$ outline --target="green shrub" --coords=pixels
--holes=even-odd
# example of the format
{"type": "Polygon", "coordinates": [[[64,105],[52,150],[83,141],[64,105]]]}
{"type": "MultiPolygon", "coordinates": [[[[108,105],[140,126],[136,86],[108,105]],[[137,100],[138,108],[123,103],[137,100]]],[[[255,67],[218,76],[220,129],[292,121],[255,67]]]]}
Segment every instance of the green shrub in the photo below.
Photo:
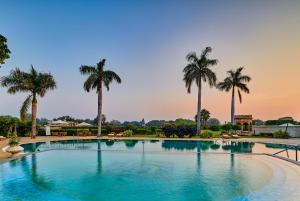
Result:
{"type": "Polygon", "coordinates": [[[289,136],[288,137],[288,132],[287,132],[280,130],[273,133],[273,135],[274,138],[288,138],[289,136]]]}
{"type": "Polygon", "coordinates": [[[273,133],[269,133],[265,132],[266,133],[260,133],[259,136],[272,138],[273,137],[273,133]]]}
{"type": "Polygon", "coordinates": [[[133,130],[134,134],[147,134],[145,135],[150,134],[151,134],[151,131],[146,128],[139,128],[135,130],[133,130]]]}
{"type": "Polygon", "coordinates": [[[132,124],[128,124],[126,127],[127,130],[132,130],[135,134],[135,132],[138,128],[136,125],[132,124]]]}
{"type": "Polygon", "coordinates": [[[9,131],[8,134],[9,140],[8,144],[11,146],[15,146],[19,144],[19,141],[16,131],[13,132],[9,131]]]}
{"type": "Polygon", "coordinates": [[[214,134],[212,131],[210,131],[206,130],[206,131],[201,132],[200,137],[203,138],[212,138],[214,134]]]}
{"type": "Polygon", "coordinates": [[[209,130],[214,131],[220,131],[221,129],[221,127],[217,125],[213,125],[209,127],[209,130]]]}
{"type": "Polygon", "coordinates": [[[231,125],[229,124],[225,124],[221,126],[221,129],[227,131],[229,131],[231,129],[231,125]]]}
{"type": "Polygon", "coordinates": [[[126,137],[132,137],[133,133],[133,131],[131,130],[126,130],[123,132],[123,136],[126,137]]]}
{"type": "Polygon", "coordinates": [[[216,138],[221,138],[222,136],[221,132],[213,132],[213,136],[211,137],[216,138]]]}

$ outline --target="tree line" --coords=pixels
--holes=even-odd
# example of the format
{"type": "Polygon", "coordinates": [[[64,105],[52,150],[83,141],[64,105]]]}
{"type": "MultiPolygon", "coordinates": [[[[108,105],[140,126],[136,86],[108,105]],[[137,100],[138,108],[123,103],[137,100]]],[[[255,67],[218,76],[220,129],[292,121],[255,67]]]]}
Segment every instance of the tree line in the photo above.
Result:
{"type": "MultiPolygon", "coordinates": [[[[242,99],[241,92],[249,93],[250,91],[246,84],[252,79],[250,77],[242,73],[244,68],[240,67],[235,70],[228,70],[228,75],[222,82],[218,82],[216,74],[210,67],[217,65],[218,61],[217,59],[211,59],[208,57],[212,50],[212,47],[206,47],[199,56],[194,52],[189,53],[186,57],[188,63],[183,70],[183,77],[188,93],[191,93],[192,84],[195,83],[198,88],[198,92],[197,113],[195,117],[197,124],[196,135],[200,134],[201,127],[204,126],[209,118],[209,115],[206,110],[203,110],[202,105],[203,83],[207,82],[210,87],[214,87],[227,92],[231,91],[232,95],[231,100],[231,124],[234,124],[235,104],[236,91],[241,103],[242,99]]],[[[51,73],[47,73],[39,72],[32,64],[30,69],[27,73],[18,68],[12,70],[10,74],[1,78],[1,86],[6,87],[9,94],[14,94],[22,92],[28,93],[28,94],[20,109],[20,118],[24,123],[27,119],[27,114],[30,107],[31,107],[31,122],[32,120],[31,135],[33,139],[36,136],[37,120],[38,97],[43,98],[49,90],[54,90],[57,86],[56,81],[51,73]]],[[[97,117],[96,119],[98,127],[97,137],[101,137],[101,127],[104,117],[102,113],[103,101],[103,88],[109,90],[112,82],[115,82],[119,84],[122,82],[121,77],[113,71],[105,69],[106,59],[102,59],[93,66],[85,65],[79,66],[79,72],[87,78],[83,84],[83,88],[86,92],[90,92],[92,90],[96,90],[98,96],[97,111],[97,117]]],[[[0,64],[4,64],[5,60],[9,58],[11,53],[7,45],[7,41],[5,37],[0,34],[0,64]]]]}

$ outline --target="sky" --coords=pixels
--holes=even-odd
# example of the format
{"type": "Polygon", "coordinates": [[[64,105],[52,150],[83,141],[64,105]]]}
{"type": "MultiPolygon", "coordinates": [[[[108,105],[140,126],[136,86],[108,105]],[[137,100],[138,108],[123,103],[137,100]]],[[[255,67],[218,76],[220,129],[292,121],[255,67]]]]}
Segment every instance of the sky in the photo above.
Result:
{"type": "MultiPolygon", "coordinates": [[[[250,94],[243,94],[242,105],[236,100],[236,114],[252,114],[254,118],[266,120],[287,116],[300,120],[300,95],[299,91],[300,63],[300,1],[290,0],[283,1],[279,0],[223,1],[210,0],[206,1],[158,0],[145,1],[141,0],[100,1],[68,0],[63,1],[55,0],[41,1],[35,0],[1,0],[0,5],[0,33],[8,39],[8,44],[12,56],[0,70],[0,76],[8,75],[11,70],[17,67],[28,72],[31,64],[40,71],[52,73],[57,83],[57,89],[48,92],[44,98],[38,100],[38,116],[50,119],[64,115],[68,115],[78,118],[95,118],[97,113],[97,97],[95,91],[88,93],[83,90],[83,83],[86,78],[80,74],[78,69],[82,65],[95,65],[102,57],[107,59],[106,68],[115,71],[122,79],[122,84],[112,84],[109,91],[104,91],[103,110],[108,120],[144,120],[161,119],[170,120],[178,118],[193,118],[197,108],[197,88],[193,87],[189,95],[184,85],[182,70],[187,63],[185,56],[192,51],[196,51],[199,55],[206,46],[212,47],[210,58],[218,59],[219,63],[211,69],[216,72],[219,81],[224,79],[228,70],[244,66],[244,73],[253,78],[249,84],[250,94]]],[[[202,97],[203,107],[211,112],[211,116],[227,122],[230,118],[230,102],[231,94],[210,87],[205,82],[202,97]]],[[[18,116],[20,107],[27,94],[10,95],[6,93],[6,89],[0,87],[0,115],[9,115],[18,116]]]]}

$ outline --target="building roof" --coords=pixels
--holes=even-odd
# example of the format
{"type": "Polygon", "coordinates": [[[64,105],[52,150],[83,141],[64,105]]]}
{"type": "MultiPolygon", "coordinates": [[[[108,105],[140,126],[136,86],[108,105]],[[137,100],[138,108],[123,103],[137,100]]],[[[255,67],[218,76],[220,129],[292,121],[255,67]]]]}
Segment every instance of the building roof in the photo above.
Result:
{"type": "Polygon", "coordinates": [[[235,119],[252,119],[252,115],[235,115],[235,119]]]}
{"type": "Polygon", "coordinates": [[[288,126],[289,127],[298,126],[300,125],[296,125],[289,123],[284,123],[286,124],[282,124],[278,126],[284,127],[288,126]]]}
{"type": "Polygon", "coordinates": [[[52,121],[51,125],[52,124],[68,124],[68,122],[60,120],[56,120],[58,121],[52,121]]]}
{"type": "Polygon", "coordinates": [[[79,126],[93,126],[91,124],[84,122],[81,123],[75,126],[81,127],[79,126]]]}

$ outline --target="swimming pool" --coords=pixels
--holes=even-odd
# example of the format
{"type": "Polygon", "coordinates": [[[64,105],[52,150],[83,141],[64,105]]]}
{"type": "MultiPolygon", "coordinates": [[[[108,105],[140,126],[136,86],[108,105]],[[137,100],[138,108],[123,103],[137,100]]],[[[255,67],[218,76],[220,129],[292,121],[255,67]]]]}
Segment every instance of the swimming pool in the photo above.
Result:
{"type": "Polygon", "coordinates": [[[278,187],[282,172],[274,172],[274,167],[270,166],[257,156],[246,154],[232,154],[236,153],[251,153],[255,143],[220,144],[212,142],[188,141],[173,141],[169,140],[161,141],[148,141],[126,140],[122,141],[104,140],[90,140],[86,141],[66,141],[28,144],[24,146],[26,153],[37,151],[26,156],[0,165],[0,201],[7,201],[18,200],[31,201],[42,200],[65,201],[132,200],[170,200],[175,201],[190,200],[213,201],[266,200],[266,192],[278,187]]]}

